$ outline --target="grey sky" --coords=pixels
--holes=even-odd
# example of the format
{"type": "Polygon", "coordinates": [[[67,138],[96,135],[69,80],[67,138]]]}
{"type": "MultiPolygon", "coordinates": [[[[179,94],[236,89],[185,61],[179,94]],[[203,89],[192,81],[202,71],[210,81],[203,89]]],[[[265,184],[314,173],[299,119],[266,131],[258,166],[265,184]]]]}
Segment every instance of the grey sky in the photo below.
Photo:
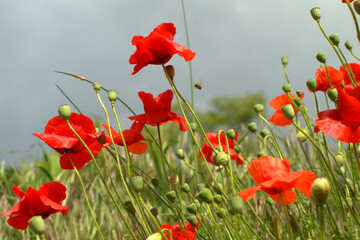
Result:
{"type": "MultiPolygon", "coordinates": [[[[56,115],[58,106],[68,102],[55,86],[56,83],[74,100],[86,115],[102,114],[91,86],[73,78],[55,73],[54,69],[85,76],[92,81],[101,81],[106,88],[118,90],[120,97],[124,100],[137,112],[142,112],[142,105],[137,96],[138,91],[151,92],[155,95],[169,88],[160,66],[148,66],[134,76],[130,75],[134,66],[128,63],[129,56],[136,50],[131,44],[131,40],[134,35],[147,35],[161,22],[173,22],[177,29],[176,42],[186,46],[185,31],[180,0],[136,0],[132,1],[108,0],[50,0],[16,1],[0,0],[0,66],[2,93],[0,95],[0,147],[2,151],[0,159],[15,163],[23,156],[30,152],[30,145],[42,142],[31,134],[34,132],[42,133],[48,120],[56,115]],[[18,154],[11,154],[10,150],[17,150],[18,154]]],[[[209,98],[214,95],[235,94],[242,94],[249,91],[263,90],[268,100],[282,93],[281,87],[285,80],[279,58],[284,55],[289,56],[288,72],[294,89],[300,88],[305,91],[305,99],[312,103],[311,95],[306,92],[305,82],[315,76],[315,71],[319,65],[314,56],[321,51],[327,52],[328,64],[338,68],[339,63],[309,13],[310,8],[317,6],[322,10],[322,23],[327,33],[339,32],[342,46],[345,40],[353,40],[354,48],[358,48],[352,19],[346,6],[339,0],[272,0],[243,1],[237,0],[216,1],[212,0],[185,0],[186,11],[189,29],[191,49],[197,53],[193,61],[193,80],[205,82],[205,87],[200,91],[195,91],[195,104],[201,108],[205,107],[209,98]]],[[[180,57],[176,56],[169,62],[175,66],[177,87],[189,98],[188,64],[180,57]]],[[[125,128],[131,124],[125,117],[132,115],[121,106],[119,112],[125,128]]],[[[35,153],[40,152],[37,146],[35,153]]],[[[350,56],[350,62],[355,61],[350,56]]]]}

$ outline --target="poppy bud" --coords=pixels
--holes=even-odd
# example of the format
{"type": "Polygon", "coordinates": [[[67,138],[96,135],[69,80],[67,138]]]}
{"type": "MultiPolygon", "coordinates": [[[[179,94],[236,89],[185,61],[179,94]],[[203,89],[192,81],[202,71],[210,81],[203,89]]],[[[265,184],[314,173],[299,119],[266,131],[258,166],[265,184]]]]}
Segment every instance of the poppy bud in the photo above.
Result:
{"type": "Polygon", "coordinates": [[[131,188],[137,193],[140,193],[143,189],[144,184],[143,179],[141,176],[135,176],[130,179],[130,184],[131,188]]]}
{"type": "Polygon", "coordinates": [[[282,56],[281,59],[282,64],[285,68],[287,66],[288,62],[288,57],[286,56],[282,56]]]}
{"type": "Polygon", "coordinates": [[[157,208],[154,208],[150,209],[150,211],[154,217],[157,217],[158,215],[158,209],[157,208]]]}
{"type": "Polygon", "coordinates": [[[241,196],[236,196],[232,198],[230,198],[228,202],[231,210],[235,213],[240,213],[242,209],[242,204],[243,206],[242,202],[243,202],[241,198],[239,197],[241,196]]]}
{"type": "Polygon", "coordinates": [[[260,131],[260,135],[264,138],[269,135],[270,135],[269,130],[265,128],[260,131]]]}
{"type": "Polygon", "coordinates": [[[315,91],[317,87],[317,83],[315,79],[311,79],[307,81],[306,84],[308,88],[311,92],[315,92],[315,91]]]}
{"type": "Polygon", "coordinates": [[[297,90],[296,91],[296,95],[299,97],[303,96],[302,95],[302,91],[299,89],[297,90]]]}
{"type": "Polygon", "coordinates": [[[69,120],[71,116],[71,109],[69,105],[64,104],[64,105],[59,106],[58,109],[58,113],[61,119],[63,119],[65,121],[69,120]]]}
{"type": "Polygon", "coordinates": [[[260,113],[264,110],[264,106],[261,104],[255,104],[257,105],[253,105],[255,106],[253,107],[256,113],[260,113]]]}
{"type": "Polygon", "coordinates": [[[345,42],[345,46],[350,52],[352,49],[352,42],[349,40],[345,42]]]}
{"type": "Polygon", "coordinates": [[[178,149],[175,153],[176,156],[180,159],[184,159],[185,157],[183,149],[178,149]]]}
{"type": "MultiPolygon", "coordinates": [[[[296,137],[299,142],[301,142],[301,143],[306,141],[307,139],[306,135],[302,132],[300,131],[298,132],[296,137]]],[[[305,129],[302,130],[307,132],[307,130],[305,129]]]]}
{"type": "Polygon", "coordinates": [[[156,178],[155,178],[151,179],[151,181],[152,185],[156,188],[159,186],[160,182],[160,180],[156,178]]]}
{"type": "Polygon", "coordinates": [[[257,131],[257,126],[255,122],[252,122],[247,125],[249,126],[247,126],[249,131],[253,133],[257,131]]]}
{"type": "Polygon", "coordinates": [[[217,212],[216,210],[216,213],[219,218],[224,218],[222,217],[226,216],[226,210],[224,208],[220,208],[217,212]]]}
{"type": "Polygon", "coordinates": [[[330,35],[329,38],[334,45],[337,46],[338,46],[340,39],[339,40],[339,35],[336,33],[334,33],[330,35]]]}
{"type": "Polygon", "coordinates": [[[310,11],[311,15],[315,21],[319,21],[321,17],[321,13],[320,8],[316,7],[312,8],[310,11]]]}
{"type": "Polygon", "coordinates": [[[338,95],[338,92],[336,88],[331,88],[327,90],[327,94],[331,101],[332,101],[336,103],[338,95]]]}
{"type": "Polygon", "coordinates": [[[290,104],[285,104],[281,109],[281,111],[286,118],[290,120],[292,120],[294,118],[295,114],[295,112],[293,106],[290,104]]]}
{"type": "Polygon", "coordinates": [[[335,160],[338,166],[341,166],[344,162],[345,161],[342,153],[340,152],[338,152],[335,157],[335,160]]]}
{"type": "Polygon", "coordinates": [[[179,178],[176,173],[173,173],[170,177],[170,184],[172,188],[174,188],[178,186],[179,182],[179,178]]]}
{"type": "Polygon", "coordinates": [[[205,184],[204,183],[200,183],[196,185],[197,191],[200,191],[205,188],[205,184]]]}
{"type": "Polygon", "coordinates": [[[173,65],[167,65],[165,68],[169,77],[172,79],[174,78],[175,72],[173,65]]]}
{"type": "Polygon", "coordinates": [[[191,130],[194,132],[197,130],[197,123],[195,122],[191,122],[190,125],[191,130]]]}
{"type": "Polygon", "coordinates": [[[223,151],[219,152],[213,160],[216,166],[227,166],[229,163],[231,159],[230,158],[228,154],[223,151]]]}
{"type": "Polygon", "coordinates": [[[284,92],[284,93],[288,93],[291,92],[291,84],[287,83],[283,85],[282,88],[284,92]]]}
{"type": "Polygon", "coordinates": [[[43,216],[33,216],[29,221],[29,225],[32,231],[36,233],[36,234],[40,236],[44,234],[45,228],[44,221],[42,217],[43,216]]]}
{"type": "Polygon", "coordinates": [[[187,220],[190,224],[192,226],[195,228],[197,225],[198,221],[196,216],[194,215],[192,215],[188,217],[187,220]]]}
{"type": "Polygon", "coordinates": [[[222,200],[222,196],[218,194],[214,196],[214,201],[216,204],[220,204],[222,200]]]}
{"type": "Polygon", "coordinates": [[[169,191],[165,194],[168,200],[172,202],[174,202],[176,198],[176,192],[174,190],[170,190],[172,191],[169,191]]]}
{"type": "Polygon", "coordinates": [[[108,92],[108,98],[111,103],[113,103],[117,100],[118,94],[119,93],[115,90],[111,90],[109,91],[108,92]]]}
{"type": "Polygon", "coordinates": [[[355,0],[353,3],[353,7],[357,14],[360,15],[360,0],[355,0]]]}
{"type": "Polygon", "coordinates": [[[135,215],[136,211],[134,206],[131,201],[127,201],[123,203],[125,204],[124,205],[127,212],[132,215],[135,215]]]}
{"type": "Polygon", "coordinates": [[[160,233],[155,233],[151,235],[145,240],[162,240],[162,237],[160,233]]]}
{"type": "Polygon", "coordinates": [[[236,146],[235,144],[234,149],[236,153],[240,153],[241,150],[239,146],[237,144],[236,146]]]}
{"type": "Polygon", "coordinates": [[[190,190],[190,188],[188,184],[186,183],[184,183],[180,188],[183,192],[188,193],[190,190]]]}
{"type": "Polygon", "coordinates": [[[257,156],[258,158],[262,156],[265,156],[265,152],[263,151],[259,152],[258,151],[257,156]]]}
{"type": "Polygon", "coordinates": [[[196,194],[196,198],[204,202],[209,204],[212,203],[213,199],[213,196],[210,190],[211,189],[205,188],[200,191],[200,192],[196,194]]]}
{"type": "Polygon", "coordinates": [[[196,213],[198,209],[195,203],[190,203],[186,208],[187,211],[191,214],[195,214],[196,213]]]}
{"type": "Polygon", "coordinates": [[[324,52],[321,52],[316,55],[316,59],[321,63],[325,63],[326,61],[326,56],[324,52]]]}
{"type": "Polygon", "coordinates": [[[294,103],[298,106],[300,106],[302,102],[302,99],[298,97],[294,99],[294,103]]]}
{"type": "Polygon", "coordinates": [[[329,181],[325,178],[318,178],[314,180],[311,187],[312,192],[312,196],[317,205],[322,205],[325,203],[329,193],[331,187],[329,181]]]}
{"type": "Polygon", "coordinates": [[[227,137],[232,140],[234,140],[236,136],[236,133],[234,129],[230,129],[230,130],[226,132],[227,137]]]}
{"type": "Polygon", "coordinates": [[[96,92],[100,91],[101,87],[101,83],[99,82],[93,82],[93,87],[96,92]]]}
{"type": "Polygon", "coordinates": [[[213,188],[217,194],[221,194],[223,189],[223,187],[221,183],[216,184],[218,185],[214,184],[213,183],[213,188]]]}

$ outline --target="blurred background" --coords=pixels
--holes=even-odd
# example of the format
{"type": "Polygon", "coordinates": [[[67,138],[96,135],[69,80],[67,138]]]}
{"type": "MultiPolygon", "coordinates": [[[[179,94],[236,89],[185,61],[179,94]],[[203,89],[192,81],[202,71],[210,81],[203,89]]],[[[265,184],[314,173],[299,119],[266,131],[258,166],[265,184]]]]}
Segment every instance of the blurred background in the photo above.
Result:
{"type": "MultiPolygon", "coordinates": [[[[35,156],[42,152],[42,147],[46,150],[51,150],[37,138],[32,136],[33,132],[42,133],[48,120],[57,115],[57,107],[69,102],[54,84],[58,84],[87,116],[103,115],[91,85],[74,78],[53,72],[57,70],[84,76],[93,81],[101,81],[104,87],[117,90],[120,96],[137,114],[142,112],[142,104],[136,93],[140,91],[151,92],[155,96],[169,88],[160,66],[148,66],[134,76],[130,75],[134,66],[129,64],[128,59],[135,50],[130,41],[134,35],[146,36],[159,24],[165,22],[173,22],[178,30],[174,40],[179,44],[186,45],[186,35],[181,0],[158,0],[154,1],[142,0],[126,1],[112,0],[102,1],[73,0],[69,1],[60,0],[14,1],[0,0],[0,75],[2,91],[0,95],[0,162],[5,161],[6,165],[15,164],[30,155],[35,156]]],[[[336,31],[340,36],[342,46],[346,40],[353,40],[355,52],[358,47],[353,23],[346,4],[342,4],[340,0],[309,0],[305,1],[283,0],[269,1],[265,0],[251,1],[228,0],[224,1],[184,0],[190,41],[190,49],[196,52],[196,56],[192,62],[194,82],[200,82],[204,85],[201,91],[194,89],[196,108],[202,111],[212,110],[212,98],[226,96],[231,97],[256,95],[259,99],[263,98],[266,103],[271,99],[283,93],[281,87],[286,82],[280,60],[281,56],[289,56],[288,72],[293,90],[302,89],[305,93],[304,101],[311,107],[314,103],[312,97],[306,89],[306,81],[315,77],[316,70],[320,65],[314,57],[318,52],[323,51],[327,54],[327,64],[338,68],[340,64],[309,12],[312,7],[320,7],[322,12],[321,22],[328,36],[336,31]]],[[[187,99],[191,99],[189,75],[189,64],[176,54],[169,63],[175,66],[176,73],[175,80],[179,89],[187,99]]],[[[127,117],[132,115],[125,107],[117,105],[123,129],[129,127],[131,123],[127,117]]],[[[267,107],[267,119],[274,112],[267,107]]],[[[346,54],[350,63],[354,61],[350,54],[346,54]]]]}

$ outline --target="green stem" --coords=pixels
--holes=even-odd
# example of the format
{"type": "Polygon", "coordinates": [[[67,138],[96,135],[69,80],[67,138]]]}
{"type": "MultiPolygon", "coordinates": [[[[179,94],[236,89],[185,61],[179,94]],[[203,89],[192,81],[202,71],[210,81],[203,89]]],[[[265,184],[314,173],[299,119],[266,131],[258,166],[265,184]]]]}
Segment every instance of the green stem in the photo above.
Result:
{"type": "Polygon", "coordinates": [[[346,3],[353,18],[356,30],[357,36],[357,37],[360,43],[360,34],[358,22],[354,12],[349,2],[349,0],[346,0],[346,3]]]}
{"type": "Polygon", "coordinates": [[[321,238],[322,240],[326,240],[325,231],[324,213],[324,207],[325,206],[321,205],[319,207],[319,216],[320,220],[319,218],[320,224],[321,238]]]}

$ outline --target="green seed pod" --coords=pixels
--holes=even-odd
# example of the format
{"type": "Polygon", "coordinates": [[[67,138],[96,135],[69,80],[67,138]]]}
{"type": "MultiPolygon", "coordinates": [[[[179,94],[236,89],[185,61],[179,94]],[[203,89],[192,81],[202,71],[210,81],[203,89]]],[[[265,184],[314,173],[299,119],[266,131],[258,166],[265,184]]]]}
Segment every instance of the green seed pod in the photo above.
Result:
{"type": "Polygon", "coordinates": [[[169,191],[165,194],[168,200],[172,202],[174,202],[176,198],[176,192],[174,190],[170,190],[172,191],[169,191]]]}
{"type": "Polygon", "coordinates": [[[154,208],[150,209],[150,211],[154,217],[157,217],[158,215],[158,209],[157,208],[154,208]]]}
{"type": "Polygon", "coordinates": [[[342,153],[340,152],[338,152],[335,157],[335,160],[338,166],[339,166],[343,165],[344,161],[345,161],[342,153]]]}
{"type": "Polygon", "coordinates": [[[260,135],[264,138],[269,135],[270,135],[270,133],[268,129],[265,128],[260,131],[260,135]]]}
{"type": "Polygon", "coordinates": [[[321,52],[316,55],[316,59],[321,63],[325,63],[326,61],[326,56],[324,52],[321,52]]]}
{"type": "Polygon", "coordinates": [[[330,35],[329,38],[334,45],[337,46],[338,46],[339,42],[340,42],[339,35],[336,33],[334,33],[330,35]]]}
{"type": "Polygon", "coordinates": [[[101,87],[101,83],[99,82],[93,82],[93,86],[94,90],[98,92],[99,90],[100,92],[101,87]]]}
{"type": "Polygon", "coordinates": [[[135,215],[136,211],[131,201],[126,201],[124,204],[126,210],[129,214],[134,215],[135,215]]]}
{"type": "Polygon", "coordinates": [[[144,184],[143,179],[141,176],[135,176],[130,179],[130,187],[137,193],[141,193],[141,192],[143,189],[144,184]]]}
{"type": "Polygon", "coordinates": [[[200,183],[196,185],[197,191],[200,191],[205,188],[205,184],[204,183],[200,183]]]}
{"type": "Polygon", "coordinates": [[[353,3],[353,7],[355,11],[359,16],[360,14],[360,0],[355,0],[353,3]]]}
{"type": "Polygon", "coordinates": [[[209,204],[212,203],[213,199],[213,196],[210,190],[211,189],[205,188],[200,191],[200,192],[196,194],[196,198],[199,199],[199,200],[209,204]]]}
{"type": "Polygon", "coordinates": [[[287,83],[283,85],[282,88],[284,92],[284,93],[288,93],[291,92],[291,84],[287,83]]]}
{"type": "Polygon", "coordinates": [[[196,214],[196,213],[198,209],[195,203],[190,203],[186,208],[187,211],[191,214],[196,214]]]}
{"type": "Polygon", "coordinates": [[[58,108],[58,113],[61,119],[63,119],[65,121],[69,120],[71,116],[71,109],[69,105],[64,104],[59,107],[58,108]]]}
{"type": "Polygon", "coordinates": [[[195,132],[197,129],[197,123],[196,122],[192,122],[191,121],[190,126],[193,132],[195,132]]]}
{"type": "Polygon", "coordinates": [[[302,99],[298,97],[294,99],[294,103],[298,106],[301,106],[302,100],[302,99]]]}
{"type": "Polygon", "coordinates": [[[241,196],[236,196],[232,198],[230,198],[228,202],[231,210],[235,213],[240,213],[242,209],[243,202],[241,198],[239,197],[241,196]]]}
{"type": "Polygon", "coordinates": [[[345,47],[350,51],[351,51],[353,46],[352,47],[352,42],[349,40],[345,42],[345,47]]]}
{"type": "Polygon", "coordinates": [[[183,149],[178,149],[175,153],[176,156],[180,159],[184,159],[185,157],[185,155],[183,149]]]}
{"type": "Polygon", "coordinates": [[[257,124],[254,122],[250,122],[247,127],[249,131],[253,133],[257,131],[257,124]]]}
{"type": "Polygon", "coordinates": [[[29,221],[29,225],[32,231],[36,233],[36,234],[40,236],[44,234],[45,230],[45,227],[43,218],[40,216],[33,216],[29,221]]]}
{"type": "MultiPolygon", "coordinates": [[[[297,141],[301,142],[301,143],[306,141],[307,139],[306,135],[303,133],[299,131],[297,134],[296,139],[297,137],[297,141]]],[[[307,129],[302,129],[306,132],[307,132],[307,129]]]]}
{"type": "Polygon", "coordinates": [[[285,104],[281,109],[281,111],[286,118],[290,120],[292,120],[294,118],[295,114],[295,112],[293,106],[290,104],[285,104]]]}
{"type": "Polygon", "coordinates": [[[313,7],[310,11],[312,17],[315,21],[319,21],[321,17],[321,13],[320,8],[316,7],[314,9],[313,7]]]}
{"type": "Polygon", "coordinates": [[[296,95],[301,98],[302,94],[302,92],[299,88],[297,91],[296,89],[296,95]]]}
{"type": "Polygon", "coordinates": [[[284,67],[286,67],[288,63],[288,57],[286,56],[282,56],[281,58],[281,62],[284,67]]]}
{"type": "Polygon", "coordinates": [[[218,194],[214,196],[214,201],[216,204],[220,204],[222,200],[222,196],[219,194],[218,194]]]}
{"type": "Polygon", "coordinates": [[[236,136],[236,133],[234,129],[230,129],[230,130],[226,132],[227,137],[232,140],[234,140],[236,136]]]}
{"type": "Polygon", "coordinates": [[[263,112],[264,108],[265,107],[261,104],[256,104],[256,106],[255,104],[253,108],[256,113],[259,113],[263,112]]]}
{"type": "Polygon", "coordinates": [[[188,193],[190,190],[190,188],[188,184],[186,183],[184,183],[180,188],[184,193],[188,193]]]}
{"type": "Polygon", "coordinates": [[[171,187],[174,188],[178,186],[179,182],[179,178],[176,173],[173,173],[170,177],[170,179],[169,179],[171,187]]]}
{"type": "Polygon", "coordinates": [[[218,183],[217,186],[214,182],[213,184],[213,187],[214,191],[218,194],[222,194],[223,187],[221,183],[218,183]]]}
{"type": "Polygon", "coordinates": [[[331,188],[330,185],[329,181],[325,178],[318,178],[314,180],[311,187],[312,193],[311,195],[315,202],[319,205],[323,205],[326,201],[331,188]]]}
{"type": "Polygon", "coordinates": [[[311,92],[315,92],[315,91],[317,87],[317,83],[315,79],[311,79],[307,81],[306,84],[308,88],[311,92]]]}
{"type": "Polygon", "coordinates": [[[217,166],[225,166],[229,165],[229,164],[231,160],[228,154],[223,151],[220,151],[213,160],[214,164],[217,166]]]}
{"type": "Polygon", "coordinates": [[[258,158],[262,156],[265,156],[265,152],[263,151],[259,152],[258,151],[257,156],[258,158]]]}
{"type": "Polygon", "coordinates": [[[108,93],[108,98],[111,103],[113,103],[117,100],[118,94],[119,93],[115,90],[109,90],[108,93]]]}
{"type": "Polygon", "coordinates": [[[330,100],[336,103],[337,102],[338,92],[336,88],[331,88],[327,90],[327,94],[330,100]]]}
{"type": "Polygon", "coordinates": [[[168,65],[165,67],[168,75],[172,80],[174,78],[175,72],[173,65],[168,65]]]}
{"type": "Polygon", "coordinates": [[[222,217],[226,216],[226,210],[224,208],[220,208],[217,212],[216,210],[216,213],[219,218],[224,218],[222,217]]]}
{"type": "Polygon", "coordinates": [[[194,215],[192,215],[188,217],[187,220],[190,224],[191,226],[196,227],[198,222],[197,217],[194,215]]]}

